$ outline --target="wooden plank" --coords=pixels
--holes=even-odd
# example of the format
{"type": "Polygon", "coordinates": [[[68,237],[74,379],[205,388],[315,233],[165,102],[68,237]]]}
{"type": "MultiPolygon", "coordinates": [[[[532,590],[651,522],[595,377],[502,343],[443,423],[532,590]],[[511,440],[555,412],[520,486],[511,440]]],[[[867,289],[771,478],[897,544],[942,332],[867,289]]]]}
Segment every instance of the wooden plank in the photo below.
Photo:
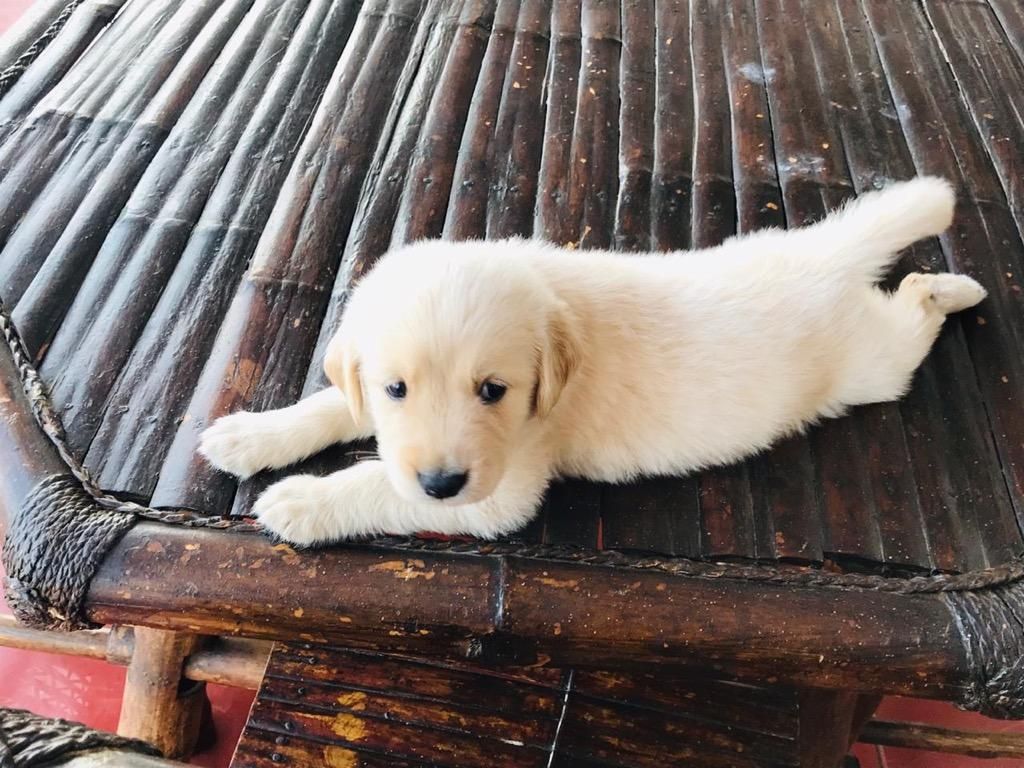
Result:
{"type": "MultiPolygon", "coordinates": [[[[102,416],[102,406],[173,272],[214,187],[246,127],[304,12],[306,3],[285,1],[266,9],[260,23],[250,22],[228,45],[139,181],[110,230],[49,348],[40,372],[47,378],[55,407],[65,410],[63,421],[69,445],[81,457],[88,449],[102,416]],[[222,111],[207,108],[210,102],[223,104],[222,111]]],[[[183,270],[195,268],[196,264],[179,264],[183,270]]]]}
{"type": "MultiPolygon", "coordinates": [[[[1024,145],[1024,116],[1021,112],[1020,95],[1024,90],[1024,62],[1015,54],[1007,37],[1011,33],[1002,26],[999,18],[988,4],[929,0],[924,5],[925,12],[959,89],[962,101],[975,126],[978,138],[986,151],[1005,194],[1007,202],[1020,230],[1024,233],[1024,162],[1019,148],[1024,145]]],[[[1018,27],[1016,34],[1024,35],[1018,27]]]]}
{"type": "Polygon", "coordinates": [[[668,672],[661,675],[576,669],[573,674],[573,695],[624,708],[633,707],[656,713],[669,720],[680,716],[715,723],[724,730],[732,729],[739,734],[749,731],[780,738],[778,745],[785,741],[792,741],[798,729],[798,699],[796,690],[783,686],[760,687],[718,677],[706,670],[691,669],[668,672]]]}
{"type": "Polygon", "coordinates": [[[530,237],[533,231],[533,215],[536,202],[546,109],[545,90],[550,43],[551,4],[540,0],[527,0],[520,8],[513,44],[503,85],[500,108],[495,119],[493,152],[495,159],[492,173],[483,183],[488,191],[486,236],[491,239],[519,236],[530,237]]]}
{"type": "Polygon", "coordinates": [[[166,458],[153,497],[153,504],[214,509],[224,508],[234,491],[234,482],[205,463],[195,452],[200,431],[215,417],[243,407],[274,408],[297,399],[327,301],[340,254],[375,146],[366,136],[379,136],[393,99],[395,89],[419,21],[420,0],[397,0],[389,6],[388,24],[377,34],[382,5],[365,5],[326,90],[329,95],[320,104],[270,216],[245,280],[239,286],[191,399],[186,418],[179,427],[166,458]],[[360,40],[370,39],[368,54],[362,56],[360,40]],[[288,342],[268,345],[266,339],[280,337],[288,342]],[[334,146],[350,147],[345,153],[335,152],[334,146]]]}
{"type": "Polygon", "coordinates": [[[459,661],[440,663],[412,657],[329,647],[277,645],[240,744],[234,764],[263,766],[271,763],[312,764],[338,750],[355,765],[374,765],[385,756],[400,765],[425,764],[445,766],[549,765],[662,766],[666,758],[698,766],[772,766],[797,765],[798,702],[794,690],[758,688],[703,674],[674,677],[671,685],[650,675],[510,667],[498,672],[459,661]],[[542,673],[545,684],[522,684],[542,673]],[[730,713],[718,718],[719,707],[730,713]]]}
{"type": "MultiPolygon", "coordinates": [[[[974,275],[990,292],[984,305],[955,319],[964,333],[984,405],[989,431],[998,452],[998,465],[1010,494],[1009,502],[991,490],[1001,487],[992,481],[980,486],[981,492],[967,492],[953,500],[966,529],[962,542],[977,541],[977,547],[960,561],[959,567],[979,567],[987,563],[1003,561],[1020,547],[1019,523],[1024,495],[1024,446],[1012,436],[1024,431],[1024,412],[1019,406],[1024,378],[1024,361],[1019,354],[1024,336],[1024,299],[1017,281],[1024,268],[1024,245],[1008,209],[1003,189],[971,121],[961,103],[958,89],[921,9],[864,0],[863,5],[897,109],[899,120],[918,172],[947,176],[963,191],[952,231],[941,239],[944,254],[952,270],[974,275]]],[[[942,380],[949,382],[948,370],[942,380]]]]}
{"type": "Polygon", "coordinates": [[[439,237],[442,231],[459,147],[495,13],[495,0],[468,0],[463,5],[452,40],[448,44],[447,57],[429,99],[427,108],[421,122],[414,126],[419,132],[410,158],[392,235],[392,243],[397,244],[439,237]]]}
{"type": "Polygon", "coordinates": [[[725,668],[800,684],[866,690],[911,691],[919,695],[955,697],[967,674],[961,643],[942,599],[933,595],[902,595],[859,590],[811,589],[725,579],[676,577],[655,572],[513,558],[506,561],[447,553],[400,554],[349,547],[297,553],[260,537],[141,523],[132,528],[106,558],[90,588],[88,616],[94,621],[186,628],[209,634],[240,633],[255,637],[286,638],[432,653],[453,652],[482,660],[538,659],[551,662],[674,665],[713,658],[725,668]]]}
{"type": "Polygon", "coordinates": [[[310,7],[215,186],[175,270],[124,365],[102,411],[101,420],[85,461],[103,487],[147,499],[152,492],[161,466],[241,275],[253,254],[276,197],[340,53],[350,33],[355,15],[349,5],[321,0],[310,7]]]}

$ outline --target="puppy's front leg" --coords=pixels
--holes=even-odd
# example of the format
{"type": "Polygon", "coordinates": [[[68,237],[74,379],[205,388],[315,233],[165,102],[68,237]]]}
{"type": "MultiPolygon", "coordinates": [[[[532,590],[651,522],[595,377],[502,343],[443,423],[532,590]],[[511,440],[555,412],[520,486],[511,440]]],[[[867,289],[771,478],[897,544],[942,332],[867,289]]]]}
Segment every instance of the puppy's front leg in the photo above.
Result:
{"type": "Polygon", "coordinates": [[[275,484],[261,495],[254,506],[253,513],[268,530],[285,540],[298,545],[310,545],[375,534],[411,534],[427,531],[449,534],[466,534],[483,538],[491,538],[524,525],[535,514],[548,479],[540,473],[505,480],[496,492],[482,502],[460,506],[449,506],[438,503],[411,503],[394,492],[381,461],[366,461],[323,478],[307,475],[293,476],[275,484]]]}
{"type": "Polygon", "coordinates": [[[287,466],[310,456],[334,444],[372,436],[374,432],[369,414],[364,413],[359,425],[354,422],[343,393],[335,387],[329,387],[308,397],[289,407],[259,413],[241,412],[222,417],[201,434],[199,451],[213,466],[245,479],[261,470],[287,466]]]}

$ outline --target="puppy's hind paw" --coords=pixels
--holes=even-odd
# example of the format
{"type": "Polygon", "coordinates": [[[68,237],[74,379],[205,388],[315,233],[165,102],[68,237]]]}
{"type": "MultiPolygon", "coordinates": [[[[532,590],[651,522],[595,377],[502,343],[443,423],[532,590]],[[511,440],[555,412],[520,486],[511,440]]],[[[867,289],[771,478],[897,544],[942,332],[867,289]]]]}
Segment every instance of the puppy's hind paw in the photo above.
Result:
{"type": "Polygon", "coordinates": [[[987,292],[977,281],[965,275],[947,273],[933,274],[912,273],[906,276],[900,286],[900,292],[908,292],[918,300],[931,302],[934,307],[945,314],[955,313],[976,305],[987,296],[987,292]]]}
{"type": "Polygon", "coordinates": [[[198,450],[212,466],[243,479],[247,478],[266,468],[274,465],[272,454],[274,447],[272,441],[268,441],[260,424],[264,415],[247,412],[239,412],[219,419],[202,433],[198,450]]]}
{"type": "Polygon", "coordinates": [[[974,279],[966,275],[950,274],[939,274],[934,276],[934,282],[932,286],[932,297],[939,309],[947,314],[961,311],[979,304],[987,295],[987,291],[974,279]]]}

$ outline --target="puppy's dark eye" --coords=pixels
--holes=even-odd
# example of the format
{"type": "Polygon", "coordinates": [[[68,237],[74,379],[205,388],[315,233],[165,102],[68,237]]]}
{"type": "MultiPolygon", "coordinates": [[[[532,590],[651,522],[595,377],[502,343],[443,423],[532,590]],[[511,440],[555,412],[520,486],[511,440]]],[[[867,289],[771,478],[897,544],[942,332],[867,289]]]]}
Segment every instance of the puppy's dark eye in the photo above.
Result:
{"type": "Polygon", "coordinates": [[[507,390],[507,386],[493,381],[485,381],[480,387],[478,392],[481,400],[485,404],[493,404],[499,402],[504,396],[507,390]]]}
{"type": "Polygon", "coordinates": [[[385,390],[388,396],[393,400],[399,401],[405,398],[407,392],[406,385],[404,381],[399,380],[386,385],[385,390]]]}

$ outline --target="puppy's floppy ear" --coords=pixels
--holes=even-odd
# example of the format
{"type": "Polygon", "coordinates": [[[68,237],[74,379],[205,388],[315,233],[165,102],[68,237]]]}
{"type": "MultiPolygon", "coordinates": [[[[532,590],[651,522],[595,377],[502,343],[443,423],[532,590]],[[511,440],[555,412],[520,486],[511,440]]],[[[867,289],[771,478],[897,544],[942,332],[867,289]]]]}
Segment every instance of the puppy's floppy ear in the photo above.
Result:
{"type": "Polygon", "coordinates": [[[324,360],[324,370],[331,383],[343,392],[354,423],[359,424],[362,416],[363,408],[363,394],[359,362],[350,331],[344,322],[328,345],[324,360]]]}
{"type": "Polygon", "coordinates": [[[541,346],[537,385],[534,401],[534,411],[541,418],[546,417],[554,407],[568,381],[578,366],[581,358],[581,349],[579,321],[564,303],[559,302],[549,315],[545,334],[541,346]]]}

